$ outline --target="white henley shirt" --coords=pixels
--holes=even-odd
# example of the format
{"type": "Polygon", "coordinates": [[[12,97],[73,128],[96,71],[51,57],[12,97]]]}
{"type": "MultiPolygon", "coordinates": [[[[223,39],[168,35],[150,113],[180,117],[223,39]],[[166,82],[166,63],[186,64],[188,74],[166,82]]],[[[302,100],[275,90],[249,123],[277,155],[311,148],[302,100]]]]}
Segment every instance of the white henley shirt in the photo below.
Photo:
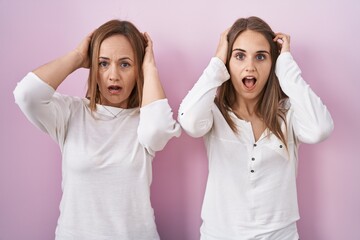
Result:
{"type": "MultiPolygon", "coordinates": [[[[204,137],[209,163],[209,173],[201,214],[203,221],[201,228],[202,239],[211,240],[242,240],[281,230],[296,222],[299,218],[296,184],[296,180],[298,153],[298,146],[300,142],[309,143],[317,143],[329,136],[333,129],[333,121],[327,109],[319,98],[302,78],[300,70],[290,53],[282,53],[277,60],[276,71],[282,89],[288,95],[289,99],[284,105],[289,109],[286,116],[287,128],[287,150],[284,144],[273,134],[267,129],[259,139],[255,142],[251,123],[237,118],[233,112],[229,113],[239,129],[239,134],[233,133],[214,101],[217,88],[224,82],[228,80],[230,76],[223,62],[214,56],[198,81],[184,99],[180,106],[178,120],[182,127],[191,137],[204,137]]],[[[281,237],[265,239],[286,239],[281,237]]],[[[286,124],[281,124],[284,131],[286,124]]]]}

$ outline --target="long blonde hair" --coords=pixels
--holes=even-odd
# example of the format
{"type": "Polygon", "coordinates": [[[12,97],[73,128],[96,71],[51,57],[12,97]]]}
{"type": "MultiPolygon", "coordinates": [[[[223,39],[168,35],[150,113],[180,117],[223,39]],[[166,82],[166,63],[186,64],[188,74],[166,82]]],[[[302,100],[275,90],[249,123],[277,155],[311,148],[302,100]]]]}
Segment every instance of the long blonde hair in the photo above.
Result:
{"type": "MultiPolygon", "coordinates": [[[[275,73],[275,67],[276,61],[279,55],[279,49],[277,44],[273,41],[275,34],[271,29],[269,25],[260,18],[252,16],[248,18],[241,18],[235,21],[235,22],[230,29],[227,37],[229,46],[228,50],[226,66],[229,71],[229,60],[230,62],[232,48],[235,41],[240,34],[246,30],[250,30],[258,32],[262,34],[270,44],[270,52],[272,64],[268,80],[264,88],[260,94],[260,98],[255,107],[255,112],[264,122],[268,129],[272,132],[287,146],[284,132],[281,129],[281,124],[282,120],[286,125],[285,116],[287,110],[282,107],[282,102],[288,98],[281,88],[277,77],[275,73]]],[[[225,82],[219,87],[215,101],[222,114],[232,130],[237,133],[239,133],[235,123],[229,114],[236,101],[236,93],[231,80],[225,82]]]]}
{"type": "Polygon", "coordinates": [[[136,76],[136,83],[128,99],[128,108],[139,107],[141,104],[144,79],[142,69],[142,65],[145,52],[146,43],[143,34],[131,23],[127,21],[111,20],[98,27],[93,34],[91,41],[89,50],[90,66],[90,70],[88,80],[88,87],[86,96],[90,101],[90,108],[92,111],[96,110],[96,105],[100,100],[100,91],[97,83],[98,73],[98,60],[101,43],[107,38],[119,34],[125,36],[129,41],[135,54],[136,76]]]}

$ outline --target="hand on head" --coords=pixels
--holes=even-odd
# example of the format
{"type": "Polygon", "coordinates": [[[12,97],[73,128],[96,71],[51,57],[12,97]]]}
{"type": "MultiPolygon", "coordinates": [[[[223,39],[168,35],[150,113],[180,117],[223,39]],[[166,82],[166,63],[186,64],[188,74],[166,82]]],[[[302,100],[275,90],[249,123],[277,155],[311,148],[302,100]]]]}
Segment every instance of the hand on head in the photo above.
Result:
{"type": "Polygon", "coordinates": [[[81,67],[88,68],[90,67],[90,61],[88,52],[89,50],[90,44],[93,34],[95,31],[94,29],[94,31],[87,35],[77,47],[74,51],[80,56],[82,60],[81,63],[81,67]]]}
{"type": "Polygon", "coordinates": [[[143,62],[143,68],[149,66],[155,66],[155,59],[153,49],[153,43],[148,33],[146,32],[143,34],[146,42],[145,54],[143,62]]]}
{"type": "Polygon", "coordinates": [[[276,33],[276,35],[274,39],[273,40],[278,43],[279,47],[281,53],[288,52],[290,52],[290,36],[283,33],[276,33]]]}
{"type": "Polygon", "coordinates": [[[228,28],[222,33],[220,39],[216,52],[216,57],[220,58],[224,63],[225,65],[226,63],[228,51],[228,40],[227,38],[230,28],[228,28]]]}

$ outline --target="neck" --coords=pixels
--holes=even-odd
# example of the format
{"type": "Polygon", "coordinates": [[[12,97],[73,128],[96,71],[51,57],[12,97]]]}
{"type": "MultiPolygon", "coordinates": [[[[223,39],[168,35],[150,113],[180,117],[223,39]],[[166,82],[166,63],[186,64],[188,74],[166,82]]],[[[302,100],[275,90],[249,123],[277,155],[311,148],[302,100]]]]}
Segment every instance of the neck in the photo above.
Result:
{"type": "Polygon", "coordinates": [[[125,102],[120,103],[116,104],[112,103],[109,101],[100,93],[99,101],[98,104],[105,106],[120,108],[126,109],[127,107],[128,109],[127,105],[127,101],[125,102]]]}
{"type": "Polygon", "coordinates": [[[255,109],[257,101],[253,100],[246,100],[242,99],[240,102],[240,100],[236,102],[232,108],[233,112],[240,118],[244,120],[251,121],[251,119],[258,118],[258,116],[255,109]]]}

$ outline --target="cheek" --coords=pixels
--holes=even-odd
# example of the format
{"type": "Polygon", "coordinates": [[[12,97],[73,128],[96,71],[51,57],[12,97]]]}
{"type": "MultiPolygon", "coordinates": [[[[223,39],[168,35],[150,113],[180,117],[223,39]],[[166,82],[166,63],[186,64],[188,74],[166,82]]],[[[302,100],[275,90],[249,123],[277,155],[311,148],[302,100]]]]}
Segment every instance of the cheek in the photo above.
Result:
{"type": "Polygon", "coordinates": [[[244,70],[244,66],[245,66],[242,62],[235,60],[231,59],[229,63],[229,68],[228,70],[230,74],[236,76],[236,75],[240,75],[244,70]]]}
{"type": "Polygon", "coordinates": [[[242,76],[241,72],[242,72],[241,68],[239,66],[235,66],[233,67],[229,67],[229,72],[231,81],[233,84],[234,85],[238,85],[242,83],[242,79],[241,75],[242,76]]]}
{"type": "Polygon", "coordinates": [[[237,91],[240,91],[242,83],[242,78],[241,80],[238,74],[230,74],[230,80],[234,89],[237,91]]]}
{"type": "Polygon", "coordinates": [[[130,74],[126,76],[126,80],[124,82],[126,86],[126,88],[130,90],[131,91],[134,87],[136,83],[136,75],[133,73],[130,74]]]}
{"type": "Polygon", "coordinates": [[[228,69],[230,76],[231,74],[231,78],[232,78],[237,75],[240,75],[238,74],[239,72],[239,66],[235,65],[237,64],[232,64],[232,62],[230,62],[229,65],[229,69],[228,69]]]}
{"type": "Polygon", "coordinates": [[[271,64],[270,64],[263,66],[262,71],[262,75],[265,79],[266,80],[267,80],[270,74],[271,68],[271,64]]]}
{"type": "Polygon", "coordinates": [[[125,92],[124,90],[124,96],[127,98],[129,98],[133,91],[134,91],[135,87],[136,80],[135,82],[135,80],[133,81],[126,81],[124,85],[125,89],[124,87],[125,92]]]}
{"type": "Polygon", "coordinates": [[[132,80],[128,82],[127,83],[127,87],[131,92],[134,87],[136,83],[136,82],[135,78],[134,80],[132,80]]]}

